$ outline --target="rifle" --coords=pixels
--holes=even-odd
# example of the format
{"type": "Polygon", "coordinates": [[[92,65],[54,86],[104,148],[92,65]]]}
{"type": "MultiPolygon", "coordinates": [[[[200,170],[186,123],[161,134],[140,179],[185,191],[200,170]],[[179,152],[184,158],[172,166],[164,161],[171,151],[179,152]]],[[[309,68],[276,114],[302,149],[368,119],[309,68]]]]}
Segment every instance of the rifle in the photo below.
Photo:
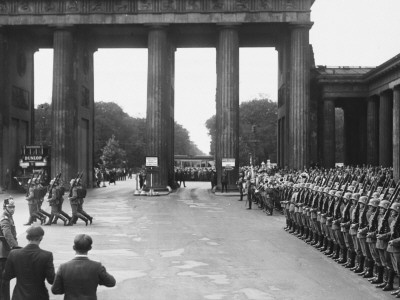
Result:
{"type": "Polygon", "coordinates": [[[69,197],[72,197],[73,189],[76,185],[77,181],[82,178],[83,174],[83,170],[82,172],[79,173],[79,171],[71,186],[69,192],[69,197]]]}
{"type": "Polygon", "coordinates": [[[382,224],[383,224],[379,232],[379,234],[383,234],[389,231],[390,230],[389,226],[388,221],[390,214],[390,208],[397,198],[398,194],[400,190],[400,179],[397,184],[393,193],[389,199],[389,201],[390,201],[387,209],[383,217],[382,224]]]}
{"type": "Polygon", "coordinates": [[[52,184],[49,188],[49,192],[48,199],[51,199],[52,197],[52,191],[55,185],[56,185],[60,178],[62,173],[62,171],[57,175],[56,176],[52,184]]]}
{"type": "Polygon", "coordinates": [[[28,184],[26,196],[27,198],[29,195],[29,191],[33,181],[34,175],[34,173],[32,173],[30,180],[29,179],[28,184]]]}

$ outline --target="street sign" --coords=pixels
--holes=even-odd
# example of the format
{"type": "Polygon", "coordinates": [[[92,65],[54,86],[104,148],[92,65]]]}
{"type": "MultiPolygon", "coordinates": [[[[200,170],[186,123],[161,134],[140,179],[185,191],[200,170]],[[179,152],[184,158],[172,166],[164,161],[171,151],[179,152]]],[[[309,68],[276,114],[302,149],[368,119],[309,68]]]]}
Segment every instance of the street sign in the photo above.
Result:
{"type": "Polygon", "coordinates": [[[152,157],[146,157],[146,167],[158,167],[158,157],[150,156],[152,157]]]}
{"type": "Polygon", "coordinates": [[[233,158],[222,158],[222,167],[227,168],[234,168],[235,166],[235,159],[233,158]]]}

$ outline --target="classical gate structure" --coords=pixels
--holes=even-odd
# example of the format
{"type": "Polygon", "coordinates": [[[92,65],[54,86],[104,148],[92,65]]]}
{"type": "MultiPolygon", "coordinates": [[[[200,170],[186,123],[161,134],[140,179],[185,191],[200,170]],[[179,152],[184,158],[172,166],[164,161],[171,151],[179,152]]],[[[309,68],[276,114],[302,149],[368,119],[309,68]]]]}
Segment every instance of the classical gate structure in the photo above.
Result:
{"type": "Polygon", "coordinates": [[[309,31],[311,27],[310,12],[314,0],[123,0],[119,1],[103,0],[29,0],[25,1],[1,0],[0,5],[0,136],[1,143],[0,166],[3,176],[6,168],[12,169],[17,163],[18,146],[33,142],[34,80],[34,53],[40,48],[54,48],[52,107],[52,176],[62,168],[65,179],[73,178],[77,171],[84,170],[92,183],[94,110],[93,83],[93,53],[99,48],[148,48],[147,145],[147,156],[158,156],[159,170],[153,177],[154,187],[165,188],[173,173],[174,75],[174,54],[177,47],[216,47],[217,80],[216,103],[217,129],[216,164],[219,175],[222,167],[222,159],[235,159],[234,171],[230,172],[230,184],[234,185],[238,173],[239,89],[239,47],[275,47],[279,54],[279,165],[300,168],[317,159],[316,147],[315,128],[309,125],[314,112],[310,111],[310,69],[312,62],[312,52],[309,43],[309,31]]]}

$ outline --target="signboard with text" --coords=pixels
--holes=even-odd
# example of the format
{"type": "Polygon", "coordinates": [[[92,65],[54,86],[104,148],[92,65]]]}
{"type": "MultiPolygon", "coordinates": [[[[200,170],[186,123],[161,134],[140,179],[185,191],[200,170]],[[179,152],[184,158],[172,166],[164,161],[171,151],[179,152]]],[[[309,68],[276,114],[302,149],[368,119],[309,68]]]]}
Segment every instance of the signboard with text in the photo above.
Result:
{"type": "Polygon", "coordinates": [[[235,159],[233,158],[222,158],[222,167],[229,170],[229,169],[233,169],[235,166],[235,159]]]}
{"type": "Polygon", "coordinates": [[[146,167],[158,167],[158,157],[150,156],[152,157],[146,157],[146,167]]]}

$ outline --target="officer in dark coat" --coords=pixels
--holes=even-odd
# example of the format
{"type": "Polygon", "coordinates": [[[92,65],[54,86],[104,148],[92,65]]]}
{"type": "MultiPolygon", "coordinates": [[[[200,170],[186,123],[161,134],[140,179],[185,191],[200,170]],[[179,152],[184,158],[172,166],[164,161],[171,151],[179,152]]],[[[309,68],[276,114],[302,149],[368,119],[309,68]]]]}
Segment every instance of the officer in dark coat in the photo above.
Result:
{"type": "MultiPolygon", "coordinates": [[[[15,211],[15,204],[13,199],[10,197],[5,199],[3,203],[3,213],[0,220],[1,235],[0,238],[1,241],[0,246],[0,274],[2,274],[6,264],[7,258],[11,250],[19,248],[18,245],[15,224],[13,219],[13,215],[15,211]]],[[[9,280],[6,280],[0,277],[0,299],[5,300],[10,300],[10,291],[9,280]]]]}

